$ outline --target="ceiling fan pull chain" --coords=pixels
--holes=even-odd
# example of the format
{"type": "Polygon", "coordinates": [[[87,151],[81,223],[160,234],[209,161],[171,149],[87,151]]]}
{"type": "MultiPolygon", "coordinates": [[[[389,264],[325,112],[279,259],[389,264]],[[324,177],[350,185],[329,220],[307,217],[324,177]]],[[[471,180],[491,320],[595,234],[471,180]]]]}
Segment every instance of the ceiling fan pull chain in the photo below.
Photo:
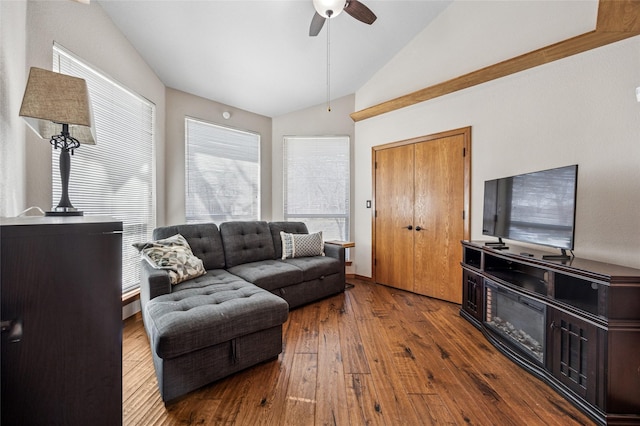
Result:
{"type": "Polygon", "coordinates": [[[332,11],[328,9],[327,13],[328,17],[327,22],[327,111],[330,112],[331,110],[331,106],[330,102],[331,98],[330,87],[330,35],[331,19],[332,11]]]}

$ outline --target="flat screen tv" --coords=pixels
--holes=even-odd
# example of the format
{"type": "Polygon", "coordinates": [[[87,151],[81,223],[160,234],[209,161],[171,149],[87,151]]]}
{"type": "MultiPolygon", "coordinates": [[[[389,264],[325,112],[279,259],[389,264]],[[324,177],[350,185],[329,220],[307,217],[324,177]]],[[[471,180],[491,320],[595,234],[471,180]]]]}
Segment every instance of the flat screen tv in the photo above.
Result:
{"type": "Polygon", "coordinates": [[[562,249],[563,253],[574,248],[575,213],[578,165],[568,166],[491,180],[485,182],[484,193],[483,235],[498,237],[501,244],[503,238],[562,249]]]}

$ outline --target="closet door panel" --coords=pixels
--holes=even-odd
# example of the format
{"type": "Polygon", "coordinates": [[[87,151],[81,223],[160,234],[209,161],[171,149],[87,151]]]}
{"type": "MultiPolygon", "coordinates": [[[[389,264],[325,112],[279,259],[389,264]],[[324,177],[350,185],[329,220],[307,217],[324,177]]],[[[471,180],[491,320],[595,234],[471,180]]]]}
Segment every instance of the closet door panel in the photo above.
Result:
{"type": "Polygon", "coordinates": [[[461,273],[460,263],[462,259],[459,243],[464,237],[464,154],[465,141],[463,135],[455,135],[415,144],[415,239],[414,247],[415,267],[414,292],[460,304],[462,300],[461,288],[458,284],[461,273]]]}
{"type": "Polygon", "coordinates": [[[375,254],[374,265],[376,282],[402,289],[413,291],[414,252],[413,248],[414,236],[413,226],[414,194],[413,174],[414,166],[414,147],[409,145],[377,151],[375,161],[376,167],[375,204],[375,254]]]}

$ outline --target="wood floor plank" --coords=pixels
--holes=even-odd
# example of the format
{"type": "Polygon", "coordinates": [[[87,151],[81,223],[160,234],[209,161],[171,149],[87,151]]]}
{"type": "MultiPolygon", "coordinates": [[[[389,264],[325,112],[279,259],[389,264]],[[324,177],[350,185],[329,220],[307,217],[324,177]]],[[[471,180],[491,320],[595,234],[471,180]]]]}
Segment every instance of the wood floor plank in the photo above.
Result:
{"type": "Polygon", "coordinates": [[[378,397],[370,374],[347,374],[345,378],[347,392],[347,399],[349,410],[349,424],[354,425],[385,425],[380,406],[378,397]]]}
{"type": "Polygon", "coordinates": [[[393,358],[385,341],[383,325],[378,318],[359,321],[358,326],[363,339],[363,344],[370,359],[371,376],[375,385],[379,406],[375,408],[380,411],[386,423],[391,425],[402,424],[419,424],[420,420],[412,407],[406,391],[398,375],[393,358]]]}
{"type": "Polygon", "coordinates": [[[419,358],[419,353],[415,350],[419,347],[413,338],[411,329],[420,324],[410,324],[404,323],[398,324],[395,320],[383,319],[379,321],[382,324],[392,357],[397,375],[407,393],[412,394],[434,393],[435,389],[430,380],[422,362],[419,358]]]}
{"type": "Polygon", "coordinates": [[[255,366],[192,392],[166,407],[160,398],[148,340],[139,314],[125,321],[123,334],[123,425],[157,426],[164,425],[283,425],[416,425],[439,424],[594,425],[589,419],[540,380],[521,369],[490,345],[481,333],[459,315],[460,306],[359,280],[350,280],[356,285],[344,293],[292,311],[283,328],[283,351],[277,359],[255,366]]]}
{"type": "Polygon", "coordinates": [[[295,353],[317,353],[318,345],[318,324],[317,319],[319,314],[320,304],[313,304],[304,307],[304,309],[296,310],[290,312],[291,332],[293,335],[292,339],[295,345],[294,349],[295,353]]]}
{"type": "Polygon", "coordinates": [[[220,401],[213,415],[211,422],[203,424],[230,425],[235,425],[239,416],[244,398],[249,391],[252,385],[252,380],[258,372],[253,366],[250,370],[246,370],[229,378],[229,380],[219,382],[215,388],[215,392],[207,393],[212,399],[220,401]]]}
{"type": "Polygon", "coordinates": [[[276,380],[259,386],[267,386],[267,391],[264,398],[264,405],[261,405],[261,414],[259,424],[267,426],[278,424],[285,415],[288,387],[292,379],[293,363],[295,353],[296,339],[300,336],[299,331],[292,320],[292,315],[290,314],[289,319],[283,326],[283,350],[278,359],[278,374],[276,380]]]}
{"type": "Polygon", "coordinates": [[[292,378],[296,378],[289,383],[285,404],[285,414],[282,420],[282,425],[314,425],[315,421],[317,374],[317,354],[307,353],[295,353],[292,368],[292,378]]]}
{"type": "Polygon", "coordinates": [[[219,410],[222,401],[218,399],[213,399],[203,398],[199,395],[195,397],[187,399],[182,399],[167,408],[168,417],[161,423],[164,426],[174,425],[223,424],[225,423],[217,421],[215,415],[219,410]]]}
{"type": "Polygon", "coordinates": [[[455,377],[461,391],[463,388],[469,397],[473,397],[475,408],[481,410],[479,415],[476,410],[474,416],[471,418],[483,423],[487,420],[494,425],[496,421],[504,423],[511,423],[518,417],[516,412],[510,406],[505,403],[501,395],[484,380],[469,368],[467,361],[463,359],[459,353],[450,350],[447,345],[443,345],[441,351],[448,354],[446,360],[443,361],[450,364],[449,369],[455,373],[455,377]],[[495,409],[487,410],[487,407],[495,407],[495,409]]]}
{"type": "Polygon", "coordinates": [[[272,412],[274,408],[274,396],[277,392],[276,386],[278,382],[278,378],[281,373],[281,364],[279,360],[275,360],[257,366],[244,374],[238,375],[239,380],[244,381],[247,385],[243,389],[242,399],[238,407],[235,424],[258,425],[269,425],[270,419],[274,417],[272,412]]]}
{"type": "Polygon", "coordinates": [[[318,370],[324,373],[317,381],[316,398],[315,424],[324,425],[341,425],[348,424],[349,420],[348,407],[346,397],[346,390],[344,369],[342,355],[339,323],[344,311],[344,297],[335,297],[321,305],[318,321],[319,325],[318,370]]]}
{"type": "Polygon", "coordinates": [[[438,394],[411,394],[410,398],[414,408],[422,419],[424,424],[437,425],[456,425],[458,424],[451,413],[438,394]]]}
{"type": "Polygon", "coordinates": [[[358,323],[363,320],[375,318],[376,316],[380,314],[379,302],[377,299],[377,291],[386,287],[375,285],[376,287],[369,283],[365,284],[356,283],[352,289],[348,290],[351,299],[356,303],[351,303],[350,305],[353,310],[355,322],[358,323]],[[374,309],[374,304],[376,305],[374,309]]]}
{"type": "Polygon", "coordinates": [[[344,299],[344,311],[339,320],[338,326],[340,331],[340,338],[341,356],[343,360],[343,366],[345,374],[369,374],[370,370],[368,361],[357,325],[357,323],[354,319],[354,311],[352,305],[350,292],[346,292],[344,299]]]}
{"type": "MultiPolygon", "coordinates": [[[[520,404],[506,405],[484,376],[470,367],[466,360],[475,360],[470,365],[484,365],[477,356],[469,356],[468,352],[452,355],[452,349],[435,344],[439,353],[445,356],[450,365],[447,377],[447,384],[445,392],[453,387],[457,387],[462,390],[468,387],[475,387],[483,395],[483,399],[475,401],[478,406],[466,411],[463,417],[478,422],[495,422],[486,413],[482,406],[488,404],[500,407],[500,418],[503,423],[513,422],[517,419],[524,421],[541,421],[535,414],[520,404]]],[[[420,325],[431,332],[438,329],[445,334],[438,337],[433,337],[434,342],[461,342],[458,338],[447,333],[452,329],[459,330],[450,325],[448,320],[461,321],[458,325],[464,328],[471,325],[457,315],[459,306],[440,302],[435,307],[431,306],[433,299],[416,299],[406,292],[393,289],[387,289],[399,305],[412,308],[415,324],[404,320],[409,315],[400,315],[390,319],[390,325],[385,328],[390,329],[397,323],[397,332],[389,334],[397,337],[405,331],[411,331],[407,341],[414,345],[422,342],[421,336],[428,335],[428,331],[412,329],[413,325],[420,325]],[[427,321],[422,321],[415,317],[416,312],[427,321]]],[[[407,349],[415,359],[413,352],[418,353],[418,359],[424,353],[429,351],[430,347],[419,347],[414,352],[409,345],[407,349]]],[[[453,400],[447,400],[452,407],[459,407],[459,401],[453,400]]],[[[420,359],[417,364],[425,366],[425,359],[420,359]]],[[[466,347],[455,343],[453,347],[466,347]]],[[[411,374],[406,376],[411,379],[411,374]]]]}
{"type": "Polygon", "coordinates": [[[462,389],[469,393],[469,389],[473,389],[475,412],[469,414],[474,423],[488,421],[493,425],[497,421],[506,424],[513,424],[523,414],[515,411],[513,407],[505,403],[503,397],[486,381],[484,376],[477,373],[471,365],[481,363],[481,358],[472,358],[462,349],[465,345],[460,345],[461,340],[456,339],[450,328],[446,327],[444,318],[451,317],[454,312],[450,312],[450,307],[443,305],[442,309],[430,311],[425,317],[429,320],[430,326],[423,331],[430,335],[440,355],[442,364],[453,374],[453,378],[462,389]],[[487,411],[487,407],[495,408],[487,411]],[[499,414],[494,415],[495,411],[499,414]]]}
{"type": "MultiPolygon", "coordinates": [[[[433,328],[430,322],[422,327],[416,333],[428,339],[428,343],[422,343],[422,347],[415,347],[417,339],[413,340],[414,349],[412,351],[413,356],[417,358],[418,362],[425,370],[425,375],[429,381],[430,385],[434,387],[434,391],[442,395],[443,400],[454,417],[459,424],[492,424],[482,408],[474,401],[470,403],[474,395],[468,395],[468,388],[461,383],[457,373],[445,360],[450,355],[443,353],[440,347],[426,330],[433,328]]],[[[405,294],[405,292],[387,287],[385,287],[375,294],[388,300],[397,300],[399,295],[405,294]]],[[[389,311],[386,319],[390,324],[403,318],[401,310],[397,308],[389,311]]],[[[424,320],[424,316],[412,318],[420,318],[424,320]]],[[[414,299],[417,304],[420,299],[414,299]]]]}

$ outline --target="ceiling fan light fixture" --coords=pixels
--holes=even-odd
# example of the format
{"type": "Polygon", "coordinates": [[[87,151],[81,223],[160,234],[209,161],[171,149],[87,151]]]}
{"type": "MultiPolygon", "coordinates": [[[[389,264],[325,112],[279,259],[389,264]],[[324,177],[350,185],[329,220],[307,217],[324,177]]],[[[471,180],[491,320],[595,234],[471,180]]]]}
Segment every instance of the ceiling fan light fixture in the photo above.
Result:
{"type": "Polygon", "coordinates": [[[315,9],[318,14],[325,18],[331,18],[335,17],[341,13],[344,9],[346,4],[346,0],[313,0],[313,4],[315,9]]]}

